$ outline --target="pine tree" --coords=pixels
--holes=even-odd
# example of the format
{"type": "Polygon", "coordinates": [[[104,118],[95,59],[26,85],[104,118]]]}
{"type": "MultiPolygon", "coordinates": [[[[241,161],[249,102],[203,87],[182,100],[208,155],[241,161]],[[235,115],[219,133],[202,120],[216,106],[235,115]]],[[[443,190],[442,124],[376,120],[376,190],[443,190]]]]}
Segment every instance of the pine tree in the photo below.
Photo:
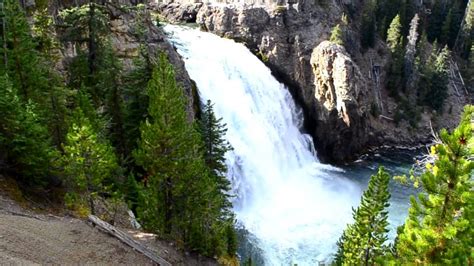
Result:
{"type": "Polygon", "coordinates": [[[389,73],[388,86],[392,94],[397,95],[401,86],[403,86],[402,82],[403,78],[403,48],[402,46],[403,38],[401,34],[402,26],[400,22],[400,17],[398,14],[392,21],[389,28],[387,32],[387,44],[391,53],[392,57],[392,61],[390,67],[389,73]]]}
{"type": "Polygon", "coordinates": [[[188,122],[186,113],[184,93],[176,82],[173,68],[162,53],[147,88],[147,94],[149,98],[148,117],[140,126],[141,137],[137,148],[133,153],[136,163],[144,168],[146,172],[143,189],[139,194],[138,213],[141,221],[145,228],[157,232],[163,237],[179,240],[186,246],[207,255],[224,255],[229,242],[225,228],[229,224],[228,217],[221,216],[227,208],[216,180],[205,163],[203,151],[203,142],[200,135],[193,125],[188,122]]]}
{"type": "MultiPolygon", "coordinates": [[[[30,33],[30,29],[24,12],[20,6],[18,0],[5,0],[3,4],[4,6],[4,11],[6,31],[5,40],[2,40],[7,43],[5,52],[3,46],[1,52],[6,54],[7,60],[7,64],[2,66],[0,69],[8,73],[12,82],[14,87],[17,88],[24,101],[34,98],[34,93],[46,87],[45,82],[40,71],[38,54],[36,50],[36,46],[30,33]]],[[[41,100],[36,97],[35,100],[41,100]]]]}
{"type": "Polygon", "coordinates": [[[353,211],[354,223],[349,225],[344,231],[338,242],[338,249],[335,260],[338,265],[374,265],[377,260],[386,252],[388,248],[385,244],[387,240],[388,226],[388,211],[390,195],[388,189],[390,177],[381,167],[376,175],[371,176],[367,190],[363,193],[359,207],[353,211]]]}
{"type": "Polygon", "coordinates": [[[472,160],[474,152],[473,124],[474,114],[474,106],[466,106],[459,126],[451,133],[443,129],[440,134],[441,142],[431,147],[431,155],[434,159],[434,164],[427,164],[425,172],[418,177],[412,176],[413,181],[421,187],[423,191],[418,194],[418,198],[412,197],[409,215],[401,232],[398,236],[396,251],[398,261],[403,264],[414,264],[469,265],[472,260],[472,248],[474,244],[473,234],[474,230],[473,219],[474,195],[472,175],[474,164],[472,160]]]}
{"type": "Polygon", "coordinates": [[[65,141],[65,136],[67,132],[67,127],[66,120],[68,113],[67,107],[68,103],[67,98],[71,93],[69,89],[64,86],[65,81],[61,74],[53,67],[57,64],[61,57],[60,50],[60,46],[58,42],[53,22],[53,17],[48,12],[47,3],[38,3],[39,5],[33,16],[34,20],[34,24],[32,30],[40,57],[39,60],[41,66],[36,66],[41,68],[41,75],[47,78],[47,84],[46,88],[42,88],[38,95],[42,99],[41,106],[44,112],[44,115],[48,122],[48,127],[53,137],[53,143],[61,150],[61,144],[65,141]]]}
{"type": "Polygon", "coordinates": [[[0,79],[0,118],[0,156],[7,168],[2,170],[13,172],[17,172],[17,176],[22,176],[28,183],[36,185],[46,185],[52,172],[52,161],[57,155],[56,151],[52,148],[47,128],[42,123],[39,119],[36,110],[36,106],[29,100],[25,105],[18,95],[16,90],[12,85],[7,75],[2,75],[0,79]]]}
{"type": "MultiPolygon", "coordinates": [[[[405,58],[404,56],[405,61],[404,68],[405,88],[414,89],[415,82],[415,78],[414,68],[416,52],[416,46],[418,38],[418,31],[419,17],[416,13],[410,24],[409,34],[407,38],[408,41],[406,47],[405,58]]],[[[410,89],[409,93],[414,93],[414,91],[410,89]]]]}
{"type": "Polygon", "coordinates": [[[127,150],[131,151],[135,149],[140,137],[140,124],[144,121],[147,116],[148,100],[146,93],[147,85],[152,75],[153,65],[146,49],[143,44],[140,46],[141,55],[134,59],[134,68],[123,77],[124,83],[124,129],[127,141],[127,150]]]}
{"type": "MultiPolygon", "coordinates": [[[[109,18],[103,6],[90,1],[88,5],[70,9],[62,12],[61,14],[64,20],[64,26],[66,29],[65,40],[75,42],[81,47],[87,46],[86,50],[81,50],[70,66],[69,70],[70,74],[70,87],[85,89],[91,97],[94,105],[96,109],[103,108],[105,112],[104,115],[111,122],[108,126],[108,136],[111,140],[121,158],[129,158],[131,151],[127,142],[125,127],[125,109],[122,74],[123,70],[120,62],[112,47],[110,39],[110,32],[107,25],[109,18]]],[[[140,88],[134,88],[136,91],[140,88]]]]}
{"type": "Polygon", "coordinates": [[[225,236],[227,239],[227,245],[226,249],[228,254],[232,255],[236,253],[236,241],[237,241],[234,228],[234,216],[231,209],[232,205],[230,197],[231,185],[230,181],[226,177],[227,168],[225,156],[226,153],[232,150],[231,146],[225,139],[226,130],[226,125],[222,123],[222,118],[217,119],[213,109],[213,105],[209,99],[202,109],[200,125],[200,130],[204,145],[204,159],[207,166],[210,170],[210,175],[211,177],[217,185],[218,193],[215,198],[219,198],[220,211],[219,220],[221,220],[225,229],[225,236]]]}
{"type": "MultiPolygon", "coordinates": [[[[118,153],[123,157],[129,156],[131,152],[127,149],[124,122],[124,98],[122,78],[122,66],[115,53],[114,52],[110,43],[105,43],[99,52],[100,60],[98,64],[99,69],[97,70],[95,79],[97,80],[94,91],[103,91],[105,97],[102,99],[105,109],[106,116],[110,118],[110,122],[108,135],[112,143],[116,148],[118,153]]],[[[138,90],[140,88],[134,88],[138,90]]]]}
{"type": "Polygon", "coordinates": [[[450,54],[449,50],[446,45],[439,54],[438,54],[434,63],[434,72],[432,78],[429,99],[430,106],[436,110],[441,111],[443,107],[444,101],[447,96],[447,92],[449,80],[449,62],[450,54]]]}
{"type": "Polygon", "coordinates": [[[173,222],[177,219],[176,214],[178,210],[175,206],[176,191],[181,177],[186,174],[187,159],[192,158],[197,143],[193,143],[194,132],[186,120],[184,97],[182,92],[176,83],[173,70],[164,55],[161,55],[159,64],[153,72],[152,77],[148,85],[147,92],[150,102],[148,109],[149,118],[140,126],[141,138],[138,147],[133,153],[137,164],[142,166],[148,173],[148,187],[154,198],[158,199],[157,205],[150,207],[143,215],[145,220],[153,220],[146,214],[151,211],[150,215],[157,217],[158,223],[148,224],[156,230],[168,235],[172,233],[173,222]]]}
{"type": "Polygon", "coordinates": [[[398,14],[392,21],[389,28],[387,32],[387,44],[392,54],[396,54],[397,53],[401,50],[402,44],[402,36],[401,32],[402,26],[400,22],[400,17],[398,14]]]}
{"type": "Polygon", "coordinates": [[[204,143],[204,156],[206,164],[211,170],[221,190],[226,192],[230,191],[230,183],[225,175],[227,170],[225,155],[227,152],[232,150],[232,148],[228,142],[224,138],[227,131],[226,125],[222,123],[222,118],[217,119],[213,109],[213,105],[209,99],[202,109],[200,128],[204,143]]]}
{"type": "Polygon", "coordinates": [[[54,30],[52,27],[52,18],[44,11],[40,12],[35,15],[35,24],[32,32],[28,23],[24,12],[20,6],[18,1],[7,0],[4,2],[5,24],[6,33],[5,36],[5,45],[2,49],[7,59],[3,66],[0,69],[8,73],[14,86],[20,93],[24,102],[31,100],[37,105],[37,114],[40,120],[48,124],[48,128],[53,134],[53,141],[58,148],[64,139],[66,128],[65,119],[66,113],[65,102],[67,92],[63,86],[63,82],[59,74],[53,68],[57,59],[54,51],[57,47],[57,43],[54,40],[54,30]],[[32,35],[33,32],[36,37],[36,41],[40,41],[38,45],[32,35]]]}
{"type": "Polygon", "coordinates": [[[441,30],[444,19],[443,9],[442,5],[441,0],[434,0],[434,3],[431,9],[431,14],[429,15],[427,27],[428,38],[430,42],[433,42],[438,39],[439,41],[441,34],[441,30]]]}
{"type": "Polygon", "coordinates": [[[362,15],[361,36],[361,44],[363,48],[366,48],[373,47],[375,41],[376,29],[376,20],[374,14],[376,10],[377,6],[377,4],[375,0],[370,0],[365,4],[362,15]]]}
{"type": "Polygon", "coordinates": [[[340,24],[337,24],[333,29],[331,32],[330,41],[334,43],[339,45],[344,46],[344,39],[343,33],[341,29],[340,24]]]}
{"type": "Polygon", "coordinates": [[[80,47],[87,47],[87,49],[79,49],[78,54],[68,68],[70,76],[69,85],[74,88],[78,89],[85,86],[92,98],[94,104],[98,107],[105,101],[106,93],[97,84],[102,83],[100,79],[101,75],[100,70],[104,70],[101,64],[104,60],[106,53],[104,53],[107,43],[102,40],[106,40],[109,33],[108,23],[109,18],[105,11],[103,6],[90,1],[89,4],[64,10],[59,13],[63,21],[64,34],[62,35],[63,41],[76,43],[80,47]]]}
{"type": "Polygon", "coordinates": [[[468,89],[469,87],[471,91],[474,90],[474,44],[472,44],[471,47],[470,52],[469,59],[467,63],[467,79],[468,89]]]}
{"type": "Polygon", "coordinates": [[[65,179],[69,192],[66,196],[66,203],[71,207],[75,206],[88,205],[92,214],[95,214],[94,199],[99,193],[104,193],[107,189],[107,185],[113,184],[119,167],[112,146],[105,140],[100,138],[90,121],[82,110],[83,109],[77,108],[74,113],[64,147],[64,154],[59,162],[64,169],[65,179]]]}
{"type": "Polygon", "coordinates": [[[451,9],[449,9],[449,11],[443,23],[441,30],[441,34],[439,40],[441,44],[448,44],[449,41],[451,36],[451,32],[453,21],[453,10],[451,9]]]}
{"type": "Polygon", "coordinates": [[[420,103],[430,107],[438,111],[442,110],[444,102],[447,96],[449,77],[449,61],[450,53],[447,46],[439,52],[435,44],[432,49],[430,57],[424,62],[419,65],[420,73],[420,77],[418,86],[420,103]]]}

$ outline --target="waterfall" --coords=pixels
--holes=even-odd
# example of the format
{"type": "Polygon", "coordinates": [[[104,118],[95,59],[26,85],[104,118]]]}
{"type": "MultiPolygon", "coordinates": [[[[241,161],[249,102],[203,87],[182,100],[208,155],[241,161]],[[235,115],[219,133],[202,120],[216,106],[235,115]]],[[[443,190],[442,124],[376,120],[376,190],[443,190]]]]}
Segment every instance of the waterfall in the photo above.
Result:
{"type": "Polygon", "coordinates": [[[235,196],[234,209],[238,221],[257,241],[266,265],[313,265],[321,261],[329,261],[336,250],[336,243],[347,223],[351,222],[351,207],[358,203],[361,192],[361,187],[337,174],[342,170],[319,162],[314,151],[312,140],[309,136],[302,133],[302,112],[295,104],[287,88],[272,76],[270,70],[251,53],[244,45],[190,28],[168,25],[164,29],[184,59],[188,73],[196,83],[202,101],[211,100],[215,105],[216,116],[222,117],[228,128],[226,137],[235,150],[227,154],[228,176],[232,183],[235,196]]]}

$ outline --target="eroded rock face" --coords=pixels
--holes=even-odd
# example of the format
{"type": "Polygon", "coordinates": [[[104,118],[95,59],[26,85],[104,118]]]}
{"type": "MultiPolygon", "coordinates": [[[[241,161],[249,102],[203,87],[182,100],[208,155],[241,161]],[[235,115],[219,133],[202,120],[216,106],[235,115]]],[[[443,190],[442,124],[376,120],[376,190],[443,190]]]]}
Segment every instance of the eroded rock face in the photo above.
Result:
{"type": "Polygon", "coordinates": [[[369,115],[367,112],[371,103],[369,92],[366,87],[367,82],[361,73],[359,68],[352,60],[342,46],[326,41],[322,41],[313,51],[310,61],[314,75],[314,86],[305,91],[303,99],[314,119],[316,119],[317,129],[314,133],[318,139],[325,139],[318,143],[327,155],[336,158],[347,158],[352,154],[356,154],[367,142],[368,130],[367,123],[369,115]]]}
{"type": "Polygon", "coordinates": [[[202,3],[188,3],[184,4],[174,3],[169,3],[167,4],[161,4],[160,7],[163,16],[165,16],[169,21],[174,22],[184,22],[191,23],[196,22],[196,18],[198,11],[202,5],[202,3]]]}

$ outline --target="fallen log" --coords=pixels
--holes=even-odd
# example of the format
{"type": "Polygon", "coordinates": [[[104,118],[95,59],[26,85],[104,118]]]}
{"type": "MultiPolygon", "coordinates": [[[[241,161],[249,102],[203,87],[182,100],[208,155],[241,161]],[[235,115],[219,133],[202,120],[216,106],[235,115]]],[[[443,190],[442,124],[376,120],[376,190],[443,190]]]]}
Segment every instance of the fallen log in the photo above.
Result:
{"type": "Polygon", "coordinates": [[[154,253],[125,233],[117,228],[102,220],[96,216],[92,215],[88,215],[88,220],[105,232],[110,234],[134,249],[148,258],[159,265],[166,266],[171,266],[171,264],[162,258],[154,254],[154,253]]]}
{"type": "Polygon", "coordinates": [[[42,221],[46,221],[46,220],[37,216],[33,215],[26,214],[24,213],[16,212],[8,210],[1,208],[0,207],[0,211],[5,212],[11,215],[25,217],[35,219],[42,221]]]}

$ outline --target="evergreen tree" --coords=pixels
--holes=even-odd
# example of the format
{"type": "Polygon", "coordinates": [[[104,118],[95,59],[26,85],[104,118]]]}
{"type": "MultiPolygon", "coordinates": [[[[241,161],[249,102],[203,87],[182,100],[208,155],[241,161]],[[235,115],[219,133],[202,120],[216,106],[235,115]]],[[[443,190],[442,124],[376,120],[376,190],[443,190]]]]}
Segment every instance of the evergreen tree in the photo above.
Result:
{"type": "Polygon", "coordinates": [[[453,17],[453,13],[452,9],[450,9],[443,23],[441,30],[441,34],[439,40],[441,44],[448,44],[449,40],[450,40],[452,27],[453,21],[452,23],[453,17]]]}
{"type": "Polygon", "coordinates": [[[93,100],[96,109],[103,108],[105,112],[104,115],[109,118],[108,135],[121,158],[125,158],[129,156],[131,151],[128,147],[126,138],[125,127],[125,110],[122,74],[122,66],[112,48],[112,45],[109,39],[109,30],[107,25],[109,18],[103,6],[90,1],[88,5],[70,9],[62,12],[61,14],[64,19],[64,25],[66,29],[65,40],[78,43],[82,47],[85,45],[88,49],[79,51],[78,55],[70,66],[70,85],[77,89],[81,88],[86,90],[93,100]]]}
{"type": "Polygon", "coordinates": [[[375,41],[376,29],[376,22],[374,14],[376,10],[376,0],[370,0],[368,1],[367,1],[364,7],[362,15],[361,36],[361,44],[363,48],[366,48],[373,47],[375,41]]]}
{"type": "MultiPolygon", "coordinates": [[[[401,33],[402,37],[408,35],[411,24],[412,19],[415,15],[416,11],[414,5],[414,1],[412,0],[401,0],[399,5],[398,14],[400,14],[400,20],[402,27],[401,33]]],[[[406,40],[404,40],[404,45],[406,42],[406,40]]]]}
{"type": "Polygon", "coordinates": [[[134,150],[140,136],[140,123],[144,121],[147,116],[148,99],[146,92],[147,85],[152,75],[153,65],[146,49],[142,44],[140,48],[141,55],[134,60],[134,68],[124,76],[124,90],[123,92],[125,101],[124,102],[124,129],[126,136],[127,143],[126,144],[129,151],[134,150]]]}
{"type": "Polygon", "coordinates": [[[67,107],[68,103],[67,98],[71,93],[69,89],[64,86],[65,81],[60,73],[52,67],[57,64],[61,57],[60,50],[60,46],[57,40],[53,22],[53,18],[48,12],[47,3],[36,3],[40,5],[34,13],[33,37],[35,38],[40,55],[39,61],[41,66],[36,66],[42,68],[42,76],[46,77],[47,82],[47,86],[40,91],[39,97],[43,99],[42,106],[45,118],[48,120],[48,127],[53,137],[53,143],[61,150],[61,145],[65,140],[65,136],[67,132],[67,127],[66,120],[68,113],[67,107]]]}
{"type": "Polygon", "coordinates": [[[379,1],[377,2],[378,6],[378,13],[376,14],[377,18],[377,25],[379,26],[378,30],[383,39],[386,39],[387,36],[386,36],[388,28],[389,28],[389,24],[399,12],[400,10],[400,0],[387,0],[383,1],[379,1]]]}
{"type": "Polygon", "coordinates": [[[383,244],[387,241],[388,225],[388,211],[390,194],[388,188],[390,177],[381,167],[376,175],[371,176],[367,190],[363,193],[359,207],[353,212],[354,223],[349,225],[344,231],[338,242],[338,249],[335,260],[337,265],[374,265],[378,258],[379,258],[389,249],[383,244]]]}
{"type": "Polygon", "coordinates": [[[13,172],[18,171],[18,175],[24,177],[29,184],[44,185],[48,182],[48,178],[52,171],[51,163],[56,155],[56,151],[52,148],[47,129],[38,118],[35,105],[30,100],[25,104],[21,101],[15,89],[12,85],[7,75],[2,75],[0,79],[0,118],[0,160],[4,160],[4,164],[7,168],[1,170],[13,172]]]}
{"type": "Polygon", "coordinates": [[[402,26],[400,22],[400,16],[398,15],[393,19],[387,32],[387,44],[392,54],[396,54],[397,53],[401,50],[402,44],[402,36],[401,32],[402,26]]]}
{"type": "Polygon", "coordinates": [[[431,107],[439,111],[441,111],[443,107],[444,101],[447,96],[447,92],[449,80],[449,62],[450,54],[449,50],[446,45],[439,54],[438,54],[434,63],[434,72],[432,78],[429,99],[426,101],[429,102],[431,107]]]}
{"type": "Polygon", "coordinates": [[[411,176],[415,183],[420,185],[423,191],[418,194],[418,199],[411,197],[411,206],[409,210],[409,215],[401,232],[398,237],[396,248],[398,261],[403,264],[432,264],[455,265],[469,265],[473,258],[472,254],[474,225],[472,224],[474,195],[472,173],[474,166],[472,159],[474,152],[473,126],[474,112],[474,106],[466,106],[459,126],[451,133],[443,129],[440,134],[441,142],[431,147],[431,154],[434,158],[434,164],[427,164],[425,172],[419,177],[411,176]]]}
{"type": "Polygon", "coordinates": [[[474,90],[474,44],[471,46],[469,59],[467,65],[467,85],[471,92],[474,90]]]}
{"type": "Polygon", "coordinates": [[[428,26],[427,30],[428,38],[430,42],[433,42],[438,39],[439,40],[441,35],[441,31],[443,23],[445,16],[445,14],[443,14],[442,0],[434,0],[433,7],[432,5],[430,16],[429,14],[428,21],[427,26],[428,26]]]}
{"type": "Polygon", "coordinates": [[[6,33],[4,36],[6,45],[3,48],[3,52],[6,56],[7,60],[0,69],[8,73],[12,81],[13,85],[20,93],[24,102],[31,100],[38,106],[37,110],[37,114],[40,120],[47,123],[49,129],[52,133],[54,143],[59,147],[64,138],[66,128],[65,119],[66,113],[65,102],[67,93],[63,86],[60,76],[53,68],[57,59],[53,50],[57,48],[57,44],[54,40],[54,30],[52,27],[52,19],[45,10],[36,14],[35,17],[34,33],[40,45],[35,42],[24,12],[20,6],[18,1],[12,0],[5,0],[4,5],[5,23],[6,33]]]}
{"type": "Polygon", "coordinates": [[[227,245],[226,249],[228,254],[235,254],[236,250],[237,241],[234,228],[234,216],[231,209],[232,205],[230,198],[231,184],[226,176],[227,168],[225,154],[232,149],[231,145],[224,138],[227,130],[225,126],[222,122],[222,118],[217,119],[213,109],[213,105],[209,99],[202,109],[200,125],[200,130],[204,145],[204,160],[211,173],[210,174],[211,177],[217,185],[218,193],[215,198],[219,198],[220,212],[219,219],[224,225],[225,230],[224,234],[227,239],[227,245]]]}
{"type": "Polygon", "coordinates": [[[225,161],[225,154],[232,149],[231,145],[224,138],[227,131],[226,125],[222,123],[222,118],[217,119],[213,109],[213,105],[209,99],[202,109],[200,128],[204,143],[204,156],[206,164],[211,170],[216,179],[219,187],[222,191],[229,192],[230,190],[230,183],[226,177],[227,167],[225,161]]]}
{"type": "Polygon", "coordinates": [[[34,93],[46,87],[44,78],[40,72],[38,54],[35,50],[36,46],[30,33],[30,29],[24,12],[20,6],[18,0],[4,0],[3,4],[4,10],[6,32],[5,36],[6,48],[2,46],[2,53],[6,54],[7,62],[0,69],[9,74],[13,86],[17,88],[25,103],[28,99],[41,100],[37,97],[33,97],[34,93]]]}
{"type": "MultiPolygon", "coordinates": [[[[99,69],[96,73],[96,79],[98,82],[95,87],[96,87],[95,91],[104,91],[105,97],[103,100],[105,108],[106,115],[110,118],[110,122],[108,135],[112,142],[112,143],[116,148],[118,153],[124,157],[130,155],[130,151],[127,149],[124,125],[124,113],[123,86],[121,76],[122,70],[122,66],[112,48],[110,43],[106,43],[100,52],[101,60],[100,59],[99,69]]],[[[138,90],[140,88],[134,88],[138,90]]]]}
{"type": "Polygon", "coordinates": [[[217,183],[205,163],[202,151],[203,144],[200,135],[193,125],[188,122],[185,110],[185,98],[182,90],[176,83],[173,68],[167,60],[166,56],[162,54],[149,82],[147,92],[149,99],[148,112],[149,116],[140,127],[141,137],[137,148],[133,153],[137,164],[143,167],[146,171],[146,176],[144,180],[144,187],[140,194],[138,210],[139,217],[145,227],[165,237],[181,241],[186,246],[207,255],[220,255],[225,254],[228,241],[226,237],[226,228],[228,221],[221,214],[225,206],[217,183]]]}
{"type": "Polygon", "coordinates": [[[151,206],[150,210],[155,209],[159,213],[149,213],[159,219],[159,224],[149,224],[165,234],[171,234],[173,221],[177,219],[176,214],[177,208],[173,207],[177,188],[180,177],[186,174],[186,158],[193,158],[195,148],[198,143],[193,143],[193,137],[196,135],[186,120],[184,97],[182,92],[176,83],[173,70],[164,55],[161,55],[159,64],[153,73],[146,92],[151,101],[148,107],[149,118],[140,126],[141,138],[138,147],[134,154],[137,164],[142,166],[148,173],[149,188],[154,198],[158,198],[162,206],[151,206]]]}
{"type": "Polygon", "coordinates": [[[343,33],[341,29],[340,24],[337,24],[333,29],[331,32],[330,41],[334,43],[339,45],[344,46],[344,38],[343,33]]]}
{"type": "MultiPolygon", "coordinates": [[[[419,17],[416,13],[410,24],[409,34],[407,38],[408,41],[406,46],[405,53],[404,72],[405,84],[405,88],[414,89],[415,81],[416,76],[414,66],[415,62],[416,50],[416,46],[418,38],[418,31],[419,17]]],[[[408,93],[412,94],[412,92],[416,94],[412,89],[408,93]]]]}
{"type": "Polygon", "coordinates": [[[387,32],[387,44],[391,53],[392,57],[392,61],[390,67],[389,73],[388,86],[392,93],[392,94],[397,95],[399,90],[399,87],[403,86],[402,82],[403,78],[403,48],[402,46],[403,38],[401,34],[402,26],[400,22],[400,17],[398,14],[392,21],[389,28],[387,32]]]}
{"type": "Polygon", "coordinates": [[[70,207],[83,205],[87,204],[92,214],[95,214],[94,203],[94,198],[100,193],[104,193],[107,189],[107,185],[113,184],[119,167],[112,147],[107,141],[100,138],[90,121],[81,109],[77,108],[74,112],[64,148],[64,154],[61,159],[60,163],[64,170],[65,180],[69,191],[66,197],[66,202],[70,207]]]}
{"type": "Polygon", "coordinates": [[[63,41],[76,43],[80,47],[87,47],[87,49],[79,49],[78,54],[70,65],[69,70],[70,77],[69,84],[72,87],[78,89],[82,86],[87,89],[92,98],[94,104],[98,108],[105,100],[107,92],[97,85],[102,82],[101,78],[106,64],[102,64],[106,57],[106,42],[109,31],[108,26],[109,18],[106,13],[103,6],[90,1],[89,4],[61,11],[60,16],[63,20],[64,35],[62,35],[63,41]]]}
{"type": "Polygon", "coordinates": [[[447,46],[440,52],[438,50],[435,44],[427,61],[422,64],[419,64],[420,72],[420,78],[418,88],[421,103],[430,107],[436,110],[441,111],[443,107],[444,101],[447,96],[447,92],[449,79],[449,59],[450,53],[447,46]]]}

